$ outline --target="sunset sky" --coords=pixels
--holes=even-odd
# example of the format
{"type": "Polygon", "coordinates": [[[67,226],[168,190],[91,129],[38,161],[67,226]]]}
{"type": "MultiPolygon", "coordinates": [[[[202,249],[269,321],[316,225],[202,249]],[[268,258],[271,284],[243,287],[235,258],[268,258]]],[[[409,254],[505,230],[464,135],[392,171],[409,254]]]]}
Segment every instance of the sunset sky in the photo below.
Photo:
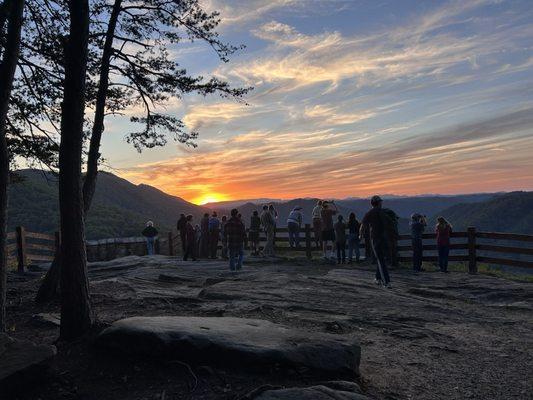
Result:
{"type": "Polygon", "coordinates": [[[363,0],[205,0],[206,8],[221,11],[222,24],[218,30],[225,41],[248,46],[224,65],[208,47],[200,43],[179,45],[172,49],[181,64],[195,74],[219,76],[238,86],[254,86],[244,104],[215,97],[190,96],[170,102],[164,110],[182,118],[188,128],[201,132],[196,150],[170,142],[165,148],[147,150],[140,155],[124,141],[124,135],[132,129],[125,117],[107,120],[102,152],[113,172],[136,183],[146,183],[196,203],[243,198],[356,197],[377,193],[385,194],[458,193],[533,189],[533,8],[531,0],[470,0],[448,1],[363,0]]]}

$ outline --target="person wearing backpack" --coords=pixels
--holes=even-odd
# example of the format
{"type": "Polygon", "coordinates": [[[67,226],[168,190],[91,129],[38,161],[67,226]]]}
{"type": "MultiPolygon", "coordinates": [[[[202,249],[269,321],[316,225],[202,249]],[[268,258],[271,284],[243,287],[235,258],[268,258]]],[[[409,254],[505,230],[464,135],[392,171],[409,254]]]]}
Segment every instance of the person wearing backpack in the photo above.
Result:
{"type": "Polygon", "coordinates": [[[390,278],[386,262],[386,255],[387,247],[385,233],[385,227],[386,215],[383,211],[382,206],[383,201],[380,196],[375,195],[371,199],[371,208],[365,215],[362,221],[360,231],[360,239],[364,239],[365,233],[369,232],[371,247],[377,261],[377,266],[375,282],[386,288],[390,288],[390,278]]]}
{"type": "Polygon", "coordinates": [[[154,223],[152,221],[148,221],[145,228],[143,229],[142,234],[145,237],[147,246],[147,255],[153,255],[154,253],[156,237],[157,237],[158,233],[157,229],[154,227],[154,223]]]}

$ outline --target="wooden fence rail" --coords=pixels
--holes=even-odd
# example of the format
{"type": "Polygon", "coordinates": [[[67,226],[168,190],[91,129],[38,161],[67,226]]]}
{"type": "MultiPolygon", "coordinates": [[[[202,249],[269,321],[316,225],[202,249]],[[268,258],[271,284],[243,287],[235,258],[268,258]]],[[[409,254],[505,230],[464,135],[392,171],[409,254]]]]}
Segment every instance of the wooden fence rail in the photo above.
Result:
{"type": "MultiPolygon", "coordinates": [[[[533,235],[490,232],[477,232],[475,228],[470,228],[465,232],[452,232],[449,261],[468,262],[469,273],[477,273],[477,262],[518,267],[533,268],[533,247],[521,246],[517,243],[529,245],[533,240],[533,235]]],[[[17,227],[15,232],[8,232],[7,241],[8,262],[12,265],[16,265],[19,272],[23,272],[28,264],[51,261],[59,245],[60,236],[58,232],[53,235],[27,231],[22,227],[17,227]]],[[[145,238],[141,237],[103,239],[95,241],[87,241],[87,253],[89,261],[103,261],[129,255],[142,255],[146,254],[145,238]]],[[[308,258],[312,257],[313,251],[321,250],[315,245],[314,233],[311,226],[307,223],[300,231],[300,246],[293,248],[289,247],[288,229],[284,227],[277,228],[275,238],[275,249],[280,252],[293,251],[304,252],[308,258]]],[[[175,236],[170,231],[157,239],[155,248],[156,254],[175,255],[179,246],[178,241],[179,235],[175,236]]],[[[412,255],[411,235],[401,234],[398,238],[395,245],[399,262],[411,262],[412,255]]],[[[433,262],[439,258],[434,254],[427,254],[427,252],[433,253],[437,250],[435,233],[424,233],[423,238],[423,249],[426,253],[422,260],[433,262]]],[[[261,233],[259,241],[265,243],[266,237],[261,233]]],[[[366,244],[362,241],[359,246],[364,249],[366,244]]]]}

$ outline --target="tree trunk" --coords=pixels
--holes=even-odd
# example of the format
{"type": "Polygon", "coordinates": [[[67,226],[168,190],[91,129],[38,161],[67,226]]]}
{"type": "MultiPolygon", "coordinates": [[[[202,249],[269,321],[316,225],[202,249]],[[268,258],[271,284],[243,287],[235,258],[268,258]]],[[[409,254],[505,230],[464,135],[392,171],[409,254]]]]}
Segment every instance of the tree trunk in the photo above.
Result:
{"type": "Polygon", "coordinates": [[[99,79],[99,83],[96,102],[94,121],[91,134],[90,145],[87,162],[87,168],[83,188],[84,210],[86,216],[90,208],[95,190],[98,171],[98,164],[100,156],[100,149],[101,139],[104,129],[104,125],[105,109],[109,84],[109,74],[111,57],[113,53],[113,43],[116,26],[121,9],[122,0],[116,0],[113,6],[113,9],[108,24],[102,57],[99,79]]]}
{"type": "Polygon", "coordinates": [[[5,7],[8,3],[4,3],[4,10],[8,13],[4,21],[7,23],[7,34],[5,40],[5,47],[3,53],[3,58],[0,67],[0,178],[0,332],[4,332],[6,327],[5,313],[6,301],[7,268],[6,235],[8,196],[9,166],[9,156],[7,147],[6,136],[7,117],[9,106],[9,101],[19,54],[22,22],[24,5],[24,0],[10,0],[9,7],[5,7]]]}
{"type": "MultiPolygon", "coordinates": [[[[108,23],[101,64],[94,119],[90,141],[90,145],[87,162],[87,169],[83,185],[83,195],[84,213],[86,217],[91,206],[96,186],[101,139],[104,129],[105,108],[107,99],[107,93],[109,86],[109,74],[111,57],[113,53],[112,48],[116,26],[121,9],[122,0],[116,0],[108,23]]],[[[59,287],[59,281],[61,264],[55,255],[54,259],[38,291],[35,301],[38,303],[45,303],[51,301],[57,296],[59,287]]]]}
{"type": "Polygon", "coordinates": [[[59,192],[61,236],[61,318],[60,337],[65,340],[71,340],[82,335],[90,328],[92,321],[87,273],[81,172],[87,60],[88,54],[89,14],[88,0],[69,0],[70,22],[70,32],[65,51],[65,77],[61,121],[61,141],[59,153],[59,192]]]}

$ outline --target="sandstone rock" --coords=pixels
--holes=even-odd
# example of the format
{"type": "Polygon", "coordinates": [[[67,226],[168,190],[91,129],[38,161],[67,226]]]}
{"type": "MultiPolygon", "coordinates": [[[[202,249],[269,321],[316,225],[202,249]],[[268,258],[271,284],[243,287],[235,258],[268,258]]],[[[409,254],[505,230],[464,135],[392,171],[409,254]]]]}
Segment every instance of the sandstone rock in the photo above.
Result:
{"type": "Polygon", "coordinates": [[[356,341],[337,335],[321,334],[301,331],[263,320],[227,317],[135,317],[117,321],[101,333],[97,341],[101,347],[119,350],[124,353],[176,359],[201,364],[241,367],[268,368],[273,366],[308,370],[325,376],[346,377],[353,378],[359,374],[360,348],[356,341]]]}
{"type": "Polygon", "coordinates": [[[0,334],[0,394],[12,392],[41,378],[51,360],[56,354],[56,347],[49,345],[38,345],[26,340],[20,340],[11,338],[5,334],[0,334]]]}

